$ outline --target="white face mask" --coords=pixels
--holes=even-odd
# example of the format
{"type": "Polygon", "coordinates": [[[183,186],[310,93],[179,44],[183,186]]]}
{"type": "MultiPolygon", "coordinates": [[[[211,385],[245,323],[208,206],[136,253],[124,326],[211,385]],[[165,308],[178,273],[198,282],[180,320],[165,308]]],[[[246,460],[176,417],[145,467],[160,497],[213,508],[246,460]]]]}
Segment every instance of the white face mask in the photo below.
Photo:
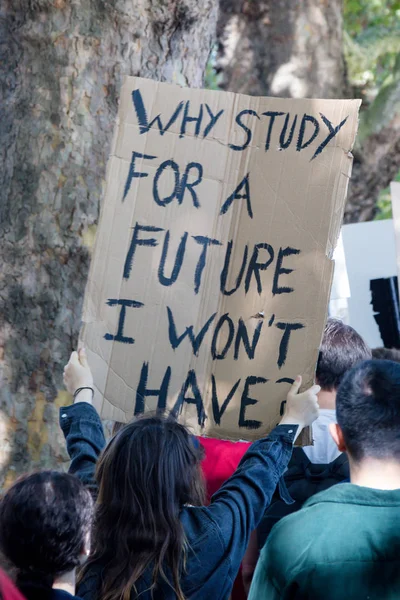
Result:
{"type": "Polygon", "coordinates": [[[312,424],[312,433],[314,442],[314,446],[308,446],[303,448],[306,455],[311,462],[315,464],[328,464],[336,459],[341,454],[330,434],[329,427],[331,423],[336,423],[336,411],[329,409],[320,409],[320,415],[316,421],[312,424]]]}

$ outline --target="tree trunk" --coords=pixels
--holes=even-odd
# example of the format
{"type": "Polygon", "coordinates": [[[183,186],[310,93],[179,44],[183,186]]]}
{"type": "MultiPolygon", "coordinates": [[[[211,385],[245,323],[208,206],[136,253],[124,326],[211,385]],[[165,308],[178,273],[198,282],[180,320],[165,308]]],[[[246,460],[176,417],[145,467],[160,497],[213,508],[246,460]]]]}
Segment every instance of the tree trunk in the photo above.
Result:
{"type": "Polygon", "coordinates": [[[386,188],[399,172],[400,168],[400,59],[399,56],[391,78],[385,84],[368,110],[361,114],[357,144],[354,150],[354,160],[352,177],[350,183],[345,216],[345,223],[364,221],[373,219],[376,213],[376,204],[380,191],[386,188]]]}
{"type": "Polygon", "coordinates": [[[63,367],[76,344],[80,324],[81,306],[104,181],[106,163],[117,107],[119,89],[124,75],[136,75],[197,87],[202,85],[204,70],[214,38],[217,10],[214,0],[18,0],[2,0],[0,11],[0,159],[2,167],[0,178],[0,253],[3,261],[0,276],[0,416],[1,444],[0,449],[1,483],[10,481],[17,474],[35,466],[54,467],[67,458],[58,426],[58,407],[66,401],[67,395],[61,391],[63,367]]]}
{"type": "Polygon", "coordinates": [[[304,97],[325,98],[344,97],[346,90],[345,69],[342,48],[342,0],[220,0],[220,14],[217,30],[219,42],[217,68],[221,75],[221,89],[249,94],[300,98],[304,97]]]}

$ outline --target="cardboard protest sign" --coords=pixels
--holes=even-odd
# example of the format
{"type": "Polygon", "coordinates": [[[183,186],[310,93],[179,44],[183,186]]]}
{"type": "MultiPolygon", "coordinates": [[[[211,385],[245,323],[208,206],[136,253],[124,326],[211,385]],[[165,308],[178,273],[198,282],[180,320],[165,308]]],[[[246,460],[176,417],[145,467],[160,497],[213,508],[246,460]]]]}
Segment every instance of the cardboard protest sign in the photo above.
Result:
{"type": "Polygon", "coordinates": [[[358,101],[298,100],[250,97],[208,90],[185,89],[138,78],[128,78],[123,86],[117,124],[107,174],[107,186],[85,298],[82,337],[94,372],[97,404],[103,417],[124,421],[143,411],[168,408],[198,434],[234,439],[256,439],[272,428],[278,422],[290,384],[298,373],[304,376],[304,387],[312,384],[319,345],[326,317],[333,270],[332,254],[338,237],[352,161],[351,151],[357,127],[358,101]]]}

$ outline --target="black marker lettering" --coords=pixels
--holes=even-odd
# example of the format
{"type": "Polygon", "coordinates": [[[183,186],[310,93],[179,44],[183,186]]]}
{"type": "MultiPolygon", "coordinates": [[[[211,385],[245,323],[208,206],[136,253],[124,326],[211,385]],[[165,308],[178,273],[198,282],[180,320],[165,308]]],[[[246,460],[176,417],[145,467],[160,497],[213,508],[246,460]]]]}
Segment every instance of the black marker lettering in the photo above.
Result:
{"type": "Polygon", "coordinates": [[[147,389],[148,373],[149,366],[147,362],[144,362],[142,366],[139,383],[136,394],[136,398],[134,414],[136,415],[144,413],[145,407],[145,397],[158,397],[157,411],[164,412],[166,408],[168,395],[168,391],[171,375],[171,367],[167,367],[166,371],[164,375],[160,389],[147,389]]]}
{"type": "Polygon", "coordinates": [[[146,133],[156,124],[159,130],[160,135],[164,135],[176,120],[181,112],[184,103],[180,102],[166,125],[164,126],[159,115],[154,118],[149,124],[147,115],[140,90],[134,90],[132,93],[132,98],[139,126],[140,135],[146,133]]]}
{"type": "Polygon", "coordinates": [[[254,272],[257,285],[257,290],[260,295],[262,292],[262,285],[260,276],[259,271],[265,271],[272,262],[274,258],[274,252],[273,247],[266,243],[259,243],[254,246],[253,253],[249,263],[248,270],[246,276],[245,285],[245,289],[246,295],[249,290],[252,277],[254,272]],[[264,263],[258,262],[258,254],[261,249],[267,250],[269,254],[269,258],[264,263]]]}
{"type": "Polygon", "coordinates": [[[247,244],[244,249],[242,264],[237,278],[235,287],[228,291],[226,290],[226,286],[228,275],[232,250],[233,242],[232,240],[228,242],[225,257],[224,266],[220,278],[220,290],[222,294],[229,296],[236,292],[240,286],[242,281],[245,269],[247,264],[248,250],[247,244]]]}
{"type": "Polygon", "coordinates": [[[131,162],[129,170],[127,179],[125,184],[124,193],[122,201],[124,201],[130,189],[133,178],[137,178],[148,177],[148,173],[146,173],[135,171],[135,164],[136,158],[141,158],[147,160],[152,160],[158,157],[150,155],[143,154],[133,151],[132,154],[131,162]]]}
{"type": "Polygon", "coordinates": [[[203,175],[203,168],[201,164],[194,162],[190,162],[186,167],[185,171],[179,184],[178,189],[176,195],[179,204],[182,204],[184,195],[187,188],[192,196],[193,204],[196,208],[200,207],[196,192],[193,188],[201,183],[203,175]],[[197,178],[192,182],[188,184],[188,179],[191,170],[197,170],[197,178]]]}
{"type": "Polygon", "coordinates": [[[290,287],[279,287],[279,279],[280,275],[293,273],[294,269],[282,268],[283,259],[288,256],[300,254],[300,251],[301,250],[289,247],[284,248],[280,248],[276,264],[272,290],[273,295],[285,293],[290,293],[294,291],[294,289],[290,287]]]}
{"type": "Polygon", "coordinates": [[[220,210],[220,214],[226,214],[230,206],[234,200],[238,200],[245,199],[246,201],[247,211],[250,218],[253,218],[253,214],[251,205],[250,196],[249,172],[242,180],[231,195],[227,199],[224,203],[220,210]],[[244,188],[244,193],[240,194],[242,188],[244,188]]]}
{"type": "Polygon", "coordinates": [[[258,324],[254,332],[252,342],[250,343],[246,325],[242,318],[239,318],[238,326],[235,343],[234,358],[236,361],[239,357],[240,344],[242,342],[248,357],[251,360],[253,360],[255,355],[255,351],[259,340],[264,321],[261,319],[258,324]]]}
{"type": "Polygon", "coordinates": [[[288,138],[285,140],[286,135],[290,117],[290,114],[288,113],[285,119],[284,125],[281,132],[279,141],[281,149],[285,149],[289,147],[293,139],[296,124],[297,120],[297,115],[295,115],[288,138]]]}
{"type": "Polygon", "coordinates": [[[166,277],[164,274],[166,258],[167,258],[170,234],[168,230],[165,236],[161,258],[158,271],[158,278],[161,285],[167,286],[171,286],[177,279],[179,275],[181,268],[185,252],[188,234],[186,231],[182,236],[176,255],[173,269],[170,277],[166,277]]]}
{"type": "Polygon", "coordinates": [[[299,134],[296,147],[296,151],[301,151],[308,147],[314,140],[318,136],[320,129],[319,123],[316,118],[310,115],[304,114],[300,126],[299,134]],[[304,142],[304,138],[306,129],[307,122],[311,123],[314,127],[314,131],[306,142],[304,142]]]}
{"type": "Polygon", "coordinates": [[[260,428],[263,423],[257,420],[246,420],[246,410],[247,406],[254,405],[259,401],[249,397],[249,390],[251,386],[261,383],[265,383],[269,380],[262,377],[249,376],[246,379],[241,399],[240,411],[238,425],[245,428],[254,430],[260,428]]]}
{"type": "Polygon", "coordinates": [[[347,121],[348,117],[345,118],[338,126],[334,127],[330,120],[321,113],[319,113],[324,123],[327,127],[329,131],[329,133],[325,140],[319,145],[314,154],[311,160],[315,159],[323,150],[327,145],[337,134],[347,121]]]}
{"type": "Polygon", "coordinates": [[[212,340],[211,348],[211,352],[213,360],[222,360],[225,358],[234,338],[234,331],[235,331],[233,322],[228,313],[221,316],[216,326],[212,340]],[[217,349],[218,336],[221,330],[226,322],[228,326],[228,336],[224,347],[219,353],[217,349]]]}
{"type": "Polygon", "coordinates": [[[215,376],[212,373],[211,377],[212,385],[212,403],[213,415],[216,425],[220,425],[222,417],[234,395],[240,383],[241,379],[238,380],[234,385],[223,402],[221,408],[219,405],[215,376]]]}
{"type": "Polygon", "coordinates": [[[247,114],[255,116],[259,119],[260,118],[257,113],[253,110],[246,109],[241,111],[236,117],[236,123],[243,129],[246,134],[246,139],[245,143],[241,146],[239,146],[232,144],[229,145],[229,148],[236,151],[242,151],[247,148],[251,141],[252,135],[252,131],[245,125],[243,123],[241,119],[242,116],[247,114]]]}
{"type": "Polygon", "coordinates": [[[196,295],[200,288],[202,274],[205,266],[207,253],[207,247],[214,245],[223,245],[218,240],[206,237],[207,236],[192,236],[195,241],[199,244],[203,246],[197,265],[195,272],[194,281],[194,291],[196,295]]]}
{"type": "Polygon", "coordinates": [[[192,325],[186,328],[183,334],[179,336],[178,335],[175,324],[173,314],[170,308],[168,306],[167,308],[169,327],[169,339],[171,347],[175,350],[187,336],[192,344],[193,354],[197,355],[204,338],[211,324],[215,320],[216,313],[213,314],[208,320],[197,335],[194,334],[192,325]]]}
{"type": "Polygon", "coordinates": [[[206,128],[205,129],[203,134],[203,138],[207,137],[207,136],[211,131],[216,124],[218,120],[222,115],[224,113],[224,109],[220,110],[216,115],[214,115],[210,107],[205,102],[205,106],[210,117],[210,121],[206,128]]]}
{"type": "Polygon", "coordinates": [[[196,117],[190,116],[189,117],[190,102],[189,100],[185,102],[185,107],[180,130],[180,139],[186,135],[186,131],[187,123],[194,122],[196,123],[194,137],[198,137],[201,127],[203,116],[203,104],[200,105],[199,113],[196,117]]]}
{"type": "Polygon", "coordinates": [[[285,323],[280,322],[276,323],[276,328],[283,330],[283,334],[281,340],[279,350],[279,354],[277,364],[280,369],[285,363],[287,356],[290,336],[291,332],[304,328],[304,325],[299,323],[285,323]]]}
{"type": "Polygon", "coordinates": [[[118,329],[116,335],[114,335],[107,333],[103,336],[106,340],[119,342],[127,344],[134,344],[135,340],[133,338],[124,336],[123,333],[127,307],[135,308],[139,308],[143,306],[143,303],[137,301],[124,299],[108,299],[106,303],[109,307],[117,306],[121,306],[119,317],[118,329]]]}
{"type": "Polygon", "coordinates": [[[136,223],[133,232],[131,243],[126,257],[123,274],[124,278],[128,279],[130,275],[133,263],[133,260],[137,246],[147,246],[154,247],[158,245],[158,241],[154,238],[144,239],[139,239],[139,235],[140,231],[149,232],[160,232],[164,229],[158,227],[141,225],[138,223],[136,223]]]}
{"type": "Polygon", "coordinates": [[[153,197],[155,202],[160,206],[165,206],[169,204],[176,196],[179,190],[180,186],[180,178],[179,167],[175,161],[171,160],[167,160],[160,164],[156,172],[153,182],[153,197]],[[158,186],[159,186],[159,180],[161,176],[167,168],[173,169],[174,177],[174,187],[172,193],[168,196],[166,196],[162,199],[160,198],[158,186]]]}
{"type": "Polygon", "coordinates": [[[274,123],[277,116],[281,116],[285,114],[284,112],[268,111],[262,114],[271,118],[270,119],[266,140],[265,145],[265,151],[268,151],[270,147],[271,136],[274,123]]]}
{"type": "Polygon", "coordinates": [[[178,416],[182,411],[184,402],[195,405],[197,409],[198,421],[198,426],[203,427],[205,422],[206,416],[200,391],[198,387],[196,375],[194,370],[189,370],[186,380],[182,387],[175,405],[172,411],[171,411],[173,415],[178,416]],[[187,393],[190,387],[194,397],[187,397],[187,393]]]}

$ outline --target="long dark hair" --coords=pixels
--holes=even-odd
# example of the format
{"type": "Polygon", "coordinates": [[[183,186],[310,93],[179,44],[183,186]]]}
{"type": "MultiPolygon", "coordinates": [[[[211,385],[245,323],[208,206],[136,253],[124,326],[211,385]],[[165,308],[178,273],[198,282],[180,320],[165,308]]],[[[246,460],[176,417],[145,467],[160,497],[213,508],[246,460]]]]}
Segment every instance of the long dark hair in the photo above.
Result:
{"type": "Polygon", "coordinates": [[[16,582],[18,587],[27,598],[50,598],[53,582],[59,576],[72,570],[79,565],[91,529],[93,503],[89,492],[77,478],[68,474],[51,471],[44,471],[21,477],[8,491],[0,503],[0,549],[16,572],[16,582]]]}
{"type": "Polygon", "coordinates": [[[152,568],[152,595],[162,581],[173,588],[179,600],[184,600],[180,579],[185,560],[185,536],[180,520],[180,512],[184,504],[199,505],[204,504],[204,485],[200,465],[202,454],[201,448],[188,431],[171,417],[159,415],[153,415],[140,418],[122,428],[109,443],[98,462],[96,475],[99,489],[96,507],[91,556],[82,573],[83,578],[91,564],[101,564],[103,571],[100,600],[130,600],[132,590],[148,568],[152,568]]]}

